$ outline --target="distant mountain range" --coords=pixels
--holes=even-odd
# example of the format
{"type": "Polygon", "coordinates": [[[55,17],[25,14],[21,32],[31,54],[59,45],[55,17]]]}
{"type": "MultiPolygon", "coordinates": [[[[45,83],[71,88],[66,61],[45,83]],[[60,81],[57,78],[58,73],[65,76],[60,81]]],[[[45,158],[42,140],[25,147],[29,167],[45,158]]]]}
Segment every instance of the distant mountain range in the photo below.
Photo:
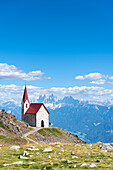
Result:
{"type": "MultiPolygon", "coordinates": [[[[39,97],[36,102],[41,102],[45,103],[46,106],[50,112],[50,121],[52,124],[52,126],[56,126],[67,130],[73,133],[73,134],[77,134],[82,140],[86,142],[90,142],[94,143],[99,141],[104,142],[108,142],[112,143],[113,141],[113,100],[102,103],[101,102],[97,103],[89,101],[82,101],[74,98],[70,96],[65,97],[62,99],[52,94],[51,96],[45,95],[39,96],[39,97]]],[[[21,119],[21,106],[20,106],[15,103],[11,101],[3,103],[0,106],[0,110],[4,109],[8,112],[14,114],[19,119],[21,119]]]]}

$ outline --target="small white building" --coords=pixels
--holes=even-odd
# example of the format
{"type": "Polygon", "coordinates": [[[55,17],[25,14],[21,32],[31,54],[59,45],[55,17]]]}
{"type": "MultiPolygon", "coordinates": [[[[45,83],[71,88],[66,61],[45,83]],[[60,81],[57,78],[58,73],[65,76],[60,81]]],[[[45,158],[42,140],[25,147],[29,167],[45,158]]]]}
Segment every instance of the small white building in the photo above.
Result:
{"type": "Polygon", "coordinates": [[[49,127],[49,113],[47,109],[43,103],[31,103],[30,105],[28,97],[27,90],[27,89],[25,85],[24,96],[23,94],[22,105],[22,121],[27,122],[30,126],[39,127],[49,127]]]}

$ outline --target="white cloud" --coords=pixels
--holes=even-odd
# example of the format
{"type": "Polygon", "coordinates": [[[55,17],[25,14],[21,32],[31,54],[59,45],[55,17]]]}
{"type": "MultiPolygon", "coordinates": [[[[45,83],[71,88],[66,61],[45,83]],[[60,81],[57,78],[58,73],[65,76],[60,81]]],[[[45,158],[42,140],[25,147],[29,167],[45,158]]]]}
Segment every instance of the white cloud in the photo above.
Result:
{"type": "Polygon", "coordinates": [[[112,80],[113,80],[113,76],[109,76],[109,79],[112,80]]]}
{"type": "Polygon", "coordinates": [[[113,82],[107,82],[112,85],[113,85],[113,82]]]}
{"type": "Polygon", "coordinates": [[[78,75],[80,76],[76,76],[75,79],[78,80],[84,80],[85,79],[84,76],[78,75]]]}
{"type": "Polygon", "coordinates": [[[101,80],[91,81],[90,84],[102,85],[105,84],[106,80],[104,79],[99,79],[101,80]]]}
{"type": "MultiPolygon", "coordinates": [[[[70,95],[77,98],[81,99],[81,98],[85,100],[91,100],[93,99],[94,101],[101,100],[99,101],[107,100],[112,98],[113,90],[113,89],[109,89],[102,87],[97,87],[93,86],[89,87],[85,86],[80,86],[82,87],[77,86],[65,88],[64,87],[60,88],[56,87],[46,88],[29,85],[27,87],[30,101],[37,101],[39,95],[43,95],[45,94],[47,95],[54,94],[58,96],[65,96],[70,95]]],[[[13,84],[9,85],[0,85],[0,103],[3,103],[5,101],[14,101],[20,103],[21,103],[23,93],[24,89],[25,88],[21,86],[17,86],[13,84]]]]}
{"type": "Polygon", "coordinates": [[[101,74],[101,73],[95,72],[97,73],[90,73],[86,75],[82,76],[83,75],[80,75],[74,78],[77,80],[83,80],[87,79],[92,80],[97,80],[102,78],[106,76],[104,75],[101,74]]]}
{"type": "Polygon", "coordinates": [[[22,69],[18,68],[13,65],[9,65],[6,63],[0,63],[0,79],[3,80],[18,79],[20,79],[28,81],[37,80],[42,79],[40,80],[46,79],[50,79],[50,77],[46,77],[42,76],[45,74],[44,73],[40,71],[34,71],[27,73],[25,73],[22,69]]]}

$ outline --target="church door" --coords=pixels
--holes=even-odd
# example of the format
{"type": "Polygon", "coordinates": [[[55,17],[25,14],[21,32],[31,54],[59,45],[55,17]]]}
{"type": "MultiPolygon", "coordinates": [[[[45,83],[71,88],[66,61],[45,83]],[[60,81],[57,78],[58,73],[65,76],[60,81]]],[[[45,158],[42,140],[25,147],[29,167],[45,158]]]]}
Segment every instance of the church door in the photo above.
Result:
{"type": "Polygon", "coordinates": [[[44,127],[44,121],[42,119],[41,123],[41,127],[44,127]]]}

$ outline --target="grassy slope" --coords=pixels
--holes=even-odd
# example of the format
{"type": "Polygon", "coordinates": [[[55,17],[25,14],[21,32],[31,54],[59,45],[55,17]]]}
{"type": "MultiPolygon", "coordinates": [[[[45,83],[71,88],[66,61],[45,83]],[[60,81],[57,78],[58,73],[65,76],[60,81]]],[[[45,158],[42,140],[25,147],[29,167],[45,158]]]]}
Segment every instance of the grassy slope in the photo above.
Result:
{"type": "Polygon", "coordinates": [[[46,167],[46,169],[56,169],[54,170],[61,169],[68,169],[73,168],[73,164],[77,166],[77,169],[92,169],[88,166],[92,163],[96,164],[97,166],[97,168],[92,168],[95,169],[102,169],[100,170],[107,169],[112,169],[113,165],[113,155],[112,151],[109,150],[108,152],[104,153],[100,152],[99,144],[93,144],[92,148],[91,150],[89,144],[82,144],[84,145],[76,144],[60,144],[60,146],[58,148],[56,144],[44,144],[40,143],[37,145],[35,144],[36,147],[39,148],[39,155],[36,154],[37,151],[29,151],[30,155],[32,155],[32,157],[28,156],[28,160],[22,160],[18,159],[19,155],[22,155],[24,150],[25,150],[32,145],[26,145],[17,150],[13,150],[8,147],[3,147],[0,151],[0,169],[19,169],[17,170],[26,169],[39,169],[43,170],[44,167],[46,167]],[[8,163],[17,162],[18,161],[23,161],[24,164],[22,165],[12,165],[4,167],[3,165],[4,163],[8,163]],[[54,150],[50,153],[44,153],[42,152],[44,148],[50,148],[54,150]],[[73,151],[74,151],[76,156],[78,156],[78,158],[74,158],[73,160],[71,153],[73,151]],[[88,165],[84,167],[80,167],[81,163],[82,164],[85,163],[88,165]],[[96,160],[103,160],[97,164],[96,160]],[[70,160],[71,162],[69,165],[66,160],[70,160]],[[33,164],[29,165],[30,162],[35,162],[35,164],[33,164]],[[50,154],[51,158],[49,159],[48,157],[50,154]],[[51,166],[51,161],[54,164],[52,165],[51,166]],[[61,151],[63,148],[64,152],[61,151]]]}
{"type": "MultiPolygon", "coordinates": [[[[53,127],[49,128],[44,128],[39,130],[38,133],[41,135],[46,137],[50,137],[54,136],[59,138],[62,139],[66,140],[66,141],[71,143],[72,142],[70,138],[67,136],[61,131],[60,132],[60,128],[56,127],[53,127]]],[[[30,136],[29,134],[29,137],[35,140],[35,135],[31,134],[30,136]]]]}
{"type": "Polygon", "coordinates": [[[84,143],[83,141],[78,138],[78,137],[74,135],[69,132],[57,127],[48,127],[50,128],[45,128],[38,130],[38,133],[36,134],[37,133],[29,135],[28,137],[32,138],[34,140],[40,141],[44,141],[46,143],[58,142],[57,143],[59,142],[64,143],[84,143]]]}

